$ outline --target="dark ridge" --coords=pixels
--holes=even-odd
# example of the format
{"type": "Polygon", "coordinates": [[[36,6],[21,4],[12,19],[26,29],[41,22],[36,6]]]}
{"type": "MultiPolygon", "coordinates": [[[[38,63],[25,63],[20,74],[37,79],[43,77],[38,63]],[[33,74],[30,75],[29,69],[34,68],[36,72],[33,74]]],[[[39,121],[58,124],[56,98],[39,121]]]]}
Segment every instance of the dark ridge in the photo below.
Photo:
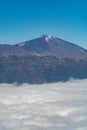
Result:
{"type": "Polygon", "coordinates": [[[46,35],[45,33],[43,36],[39,37],[39,38],[13,45],[9,45],[5,44],[6,45],[0,45],[0,83],[12,83],[16,82],[21,83],[29,83],[33,84],[37,83],[40,84],[45,82],[49,82],[66,81],[70,79],[68,78],[74,77],[72,78],[82,79],[87,78],[87,50],[84,49],[72,43],[65,41],[61,39],[46,35]]]}

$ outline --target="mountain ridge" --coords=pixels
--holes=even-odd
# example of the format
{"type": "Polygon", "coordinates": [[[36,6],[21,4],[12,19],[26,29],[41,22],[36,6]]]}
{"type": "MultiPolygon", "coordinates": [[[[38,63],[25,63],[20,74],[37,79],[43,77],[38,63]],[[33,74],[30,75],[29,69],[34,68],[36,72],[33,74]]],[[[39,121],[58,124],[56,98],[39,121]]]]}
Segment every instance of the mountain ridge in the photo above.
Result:
{"type": "Polygon", "coordinates": [[[79,46],[61,39],[51,36],[45,34],[41,36],[41,37],[27,41],[12,45],[6,45],[8,44],[2,45],[0,45],[0,83],[12,83],[16,82],[21,83],[33,83],[31,84],[48,82],[67,81],[70,78],[76,78],[80,79],[87,78],[87,50],[79,46]]]}
{"type": "Polygon", "coordinates": [[[87,50],[82,48],[82,47],[79,46],[74,44],[58,38],[51,36],[49,36],[46,34],[42,35],[41,37],[31,40],[16,44],[12,45],[0,45],[0,55],[3,55],[6,53],[8,55],[26,55],[32,53],[41,54],[45,53],[43,54],[49,54],[53,55],[52,54],[59,58],[66,58],[64,57],[68,58],[69,57],[79,59],[87,58],[87,50]],[[5,51],[5,52],[4,54],[4,49],[5,51]]]}

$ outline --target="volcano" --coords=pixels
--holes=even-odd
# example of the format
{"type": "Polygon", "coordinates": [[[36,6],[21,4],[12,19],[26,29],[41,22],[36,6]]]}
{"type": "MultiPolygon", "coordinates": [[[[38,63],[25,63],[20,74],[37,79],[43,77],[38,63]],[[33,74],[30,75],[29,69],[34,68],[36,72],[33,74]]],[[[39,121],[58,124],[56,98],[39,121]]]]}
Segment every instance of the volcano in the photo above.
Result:
{"type": "Polygon", "coordinates": [[[61,39],[51,36],[47,36],[49,35],[45,34],[40,37],[35,39],[19,43],[14,45],[4,44],[0,44],[0,83],[12,83],[16,82],[21,83],[25,83],[38,84],[46,82],[51,82],[66,81],[70,79],[70,78],[81,79],[87,78],[87,50],[77,45],[61,39]]]}

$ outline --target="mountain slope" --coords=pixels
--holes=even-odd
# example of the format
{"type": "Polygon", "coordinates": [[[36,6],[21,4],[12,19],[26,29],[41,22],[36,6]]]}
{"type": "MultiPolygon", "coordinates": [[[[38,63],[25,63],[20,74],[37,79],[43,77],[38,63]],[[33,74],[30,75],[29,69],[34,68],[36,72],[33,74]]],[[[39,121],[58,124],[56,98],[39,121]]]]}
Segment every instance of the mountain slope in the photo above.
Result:
{"type": "Polygon", "coordinates": [[[40,83],[49,82],[66,81],[71,77],[80,79],[87,78],[87,51],[84,49],[76,45],[63,40],[58,38],[53,37],[46,35],[42,35],[41,37],[28,41],[13,45],[0,45],[0,82],[3,83],[12,83],[17,81],[19,83],[40,83]]]}
{"type": "Polygon", "coordinates": [[[61,59],[62,58],[70,58],[68,57],[72,58],[79,59],[87,58],[87,54],[86,50],[74,44],[68,42],[61,39],[60,39],[46,35],[42,35],[41,37],[30,41],[27,41],[23,43],[18,44],[16,45],[20,47],[28,53],[32,52],[31,53],[47,54],[51,54],[61,59]]]}

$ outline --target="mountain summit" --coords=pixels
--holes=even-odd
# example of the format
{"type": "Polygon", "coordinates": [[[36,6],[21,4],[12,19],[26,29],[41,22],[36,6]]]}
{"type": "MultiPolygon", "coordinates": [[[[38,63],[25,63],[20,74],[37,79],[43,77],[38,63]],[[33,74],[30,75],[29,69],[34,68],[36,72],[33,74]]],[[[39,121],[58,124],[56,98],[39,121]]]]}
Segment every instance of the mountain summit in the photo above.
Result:
{"type": "Polygon", "coordinates": [[[47,34],[43,34],[41,37],[28,41],[23,42],[15,45],[0,45],[0,55],[18,55],[16,56],[20,55],[19,56],[34,54],[47,55],[52,55],[60,59],[65,58],[73,58],[79,60],[77,59],[82,59],[87,58],[87,51],[84,49],[74,44],[63,40],[58,38],[56,38],[52,36],[48,36],[47,34]]]}
{"type": "Polygon", "coordinates": [[[0,45],[0,82],[7,82],[12,83],[16,81],[20,83],[24,82],[29,83],[39,83],[50,82],[65,81],[69,79],[70,77],[82,79],[85,78],[87,78],[87,54],[87,50],[84,49],[74,44],[58,38],[51,36],[46,35],[48,34],[43,34],[41,37],[31,40],[20,43],[13,45],[6,44],[4,45],[0,45]]]}
{"type": "Polygon", "coordinates": [[[50,54],[55,56],[59,58],[59,59],[64,58],[73,58],[79,60],[77,59],[82,59],[87,58],[87,51],[84,49],[74,44],[63,40],[52,36],[48,36],[47,34],[43,34],[42,36],[36,39],[35,39],[21,43],[18,44],[18,46],[20,46],[22,50],[28,53],[32,53],[45,54],[50,54]]]}
{"type": "Polygon", "coordinates": [[[44,38],[48,43],[48,41],[53,39],[55,37],[49,36],[46,34],[44,34],[40,37],[44,38]]]}

